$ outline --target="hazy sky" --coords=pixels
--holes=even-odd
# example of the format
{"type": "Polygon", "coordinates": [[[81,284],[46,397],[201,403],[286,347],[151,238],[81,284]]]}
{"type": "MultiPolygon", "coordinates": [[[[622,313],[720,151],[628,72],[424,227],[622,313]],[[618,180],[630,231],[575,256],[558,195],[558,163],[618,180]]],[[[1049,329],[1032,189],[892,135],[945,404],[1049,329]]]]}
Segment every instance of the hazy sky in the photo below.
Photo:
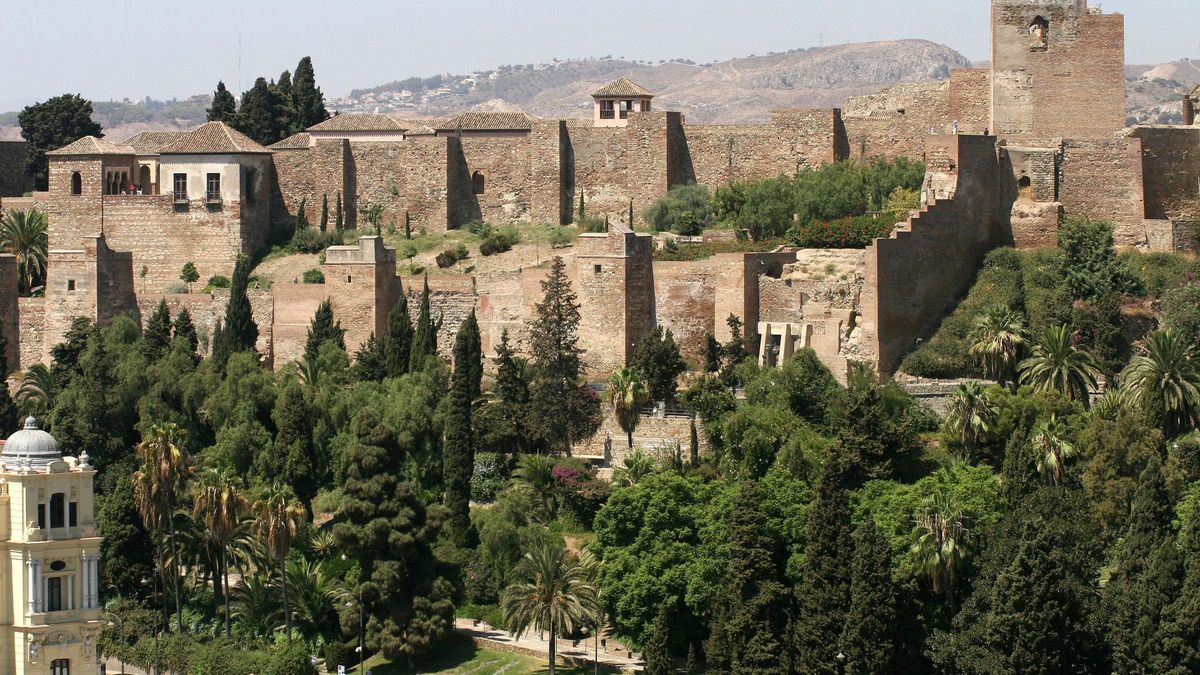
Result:
{"type": "MultiPolygon", "coordinates": [[[[248,88],[258,74],[273,78],[307,54],[313,56],[318,82],[328,98],[412,75],[469,72],[508,63],[534,63],[563,58],[611,55],[650,60],[686,58],[701,62],[812,46],[893,38],[923,38],[946,44],[975,61],[989,58],[988,0],[694,0],[690,2],[647,0],[450,0],[443,2],[232,0],[99,2],[67,0],[0,0],[0,112],[68,91],[98,100],[151,96],[160,99],[209,92],[220,78],[233,90],[248,88]]],[[[1127,63],[1155,63],[1200,55],[1200,3],[1195,0],[1113,0],[1102,4],[1105,11],[1126,14],[1127,63]]]]}

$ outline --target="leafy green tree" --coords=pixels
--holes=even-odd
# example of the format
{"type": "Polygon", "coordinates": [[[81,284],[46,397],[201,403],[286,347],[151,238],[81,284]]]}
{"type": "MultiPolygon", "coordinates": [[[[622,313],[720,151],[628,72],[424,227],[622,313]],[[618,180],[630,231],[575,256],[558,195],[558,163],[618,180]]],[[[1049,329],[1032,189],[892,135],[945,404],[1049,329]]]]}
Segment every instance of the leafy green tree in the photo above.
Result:
{"type": "Polygon", "coordinates": [[[965,450],[968,457],[973,457],[981,437],[985,436],[991,429],[998,411],[995,405],[990,399],[987,391],[977,382],[966,382],[956,386],[949,402],[944,425],[946,430],[965,450]]]}
{"type": "Polygon", "coordinates": [[[644,672],[648,675],[675,675],[675,664],[670,650],[668,625],[670,620],[669,613],[669,603],[665,602],[660,605],[658,614],[651,628],[650,634],[644,651],[645,667],[644,672]]]}
{"type": "Polygon", "coordinates": [[[154,362],[163,356],[169,349],[172,329],[170,313],[165,300],[162,298],[147,322],[143,331],[141,341],[142,352],[148,362],[154,362]]]}
{"type": "MultiPolygon", "coordinates": [[[[710,196],[707,188],[702,185],[692,184],[672,187],[666,194],[654,202],[644,213],[645,220],[657,231],[672,231],[683,236],[695,236],[701,234],[704,228],[710,225],[713,219],[710,210],[710,196]]],[[[632,228],[632,218],[628,223],[632,228]]],[[[629,207],[632,213],[632,201],[629,207]]]]}
{"type": "Polygon", "coordinates": [[[18,273],[18,291],[27,294],[45,282],[46,266],[48,250],[48,230],[46,216],[41,210],[34,208],[24,210],[11,209],[5,213],[0,214],[0,252],[13,254],[16,258],[18,273]]]}
{"type": "Polygon", "coordinates": [[[1130,507],[1142,482],[1140,477],[1150,461],[1163,456],[1164,445],[1162,434],[1139,415],[1126,412],[1110,420],[1093,416],[1079,432],[1077,445],[1081,456],[1086,458],[1081,479],[1093,515],[1101,527],[1106,541],[1114,541],[1125,532],[1131,514],[1130,507]]]}
{"type": "Polygon", "coordinates": [[[769,532],[767,518],[761,509],[762,498],[757,483],[742,481],[730,515],[730,544],[727,594],[724,600],[723,625],[713,629],[722,632],[728,651],[728,660],[732,673],[786,673],[788,644],[786,633],[789,604],[789,591],[783,575],[783,553],[769,532]]]}
{"type": "MultiPolygon", "coordinates": [[[[126,479],[115,481],[111,491],[104,495],[97,517],[97,526],[102,539],[100,547],[101,556],[99,574],[101,587],[105,593],[126,598],[148,599],[148,590],[141,580],[154,577],[155,545],[141,518],[134,496],[134,483],[126,479]]],[[[121,463],[122,470],[128,468],[133,462],[126,460],[121,463]]]]}
{"type": "Polygon", "coordinates": [[[355,363],[353,367],[354,377],[360,381],[382,381],[387,374],[386,369],[386,364],[381,342],[377,340],[373,331],[365,342],[355,353],[355,363]]]}
{"type": "Polygon", "coordinates": [[[1163,299],[1163,318],[1166,327],[1183,336],[1184,340],[1190,344],[1200,347],[1200,284],[1194,283],[1185,286],[1167,291],[1163,299]]]}
{"type": "Polygon", "coordinates": [[[207,121],[223,121],[229,124],[234,124],[236,116],[236,101],[232,93],[228,91],[223,81],[219,81],[212,97],[211,105],[206,111],[207,121]]]}
{"type": "Polygon", "coordinates": [[[1140,400],[1142,408],[1150,414],[1168,436],[1178,435],[1195,428],[1200,417],[1200,348],[1188,343],[1182,335],[1167,329],[1153,332],[1147,338],[1144,353],[1135,356],[1121,375],[1122,384],[1133,392],[1140,400]]]}
{"type": "Polygon", "coordinates": [[[282,139],[286,130],[281,127],[279,118],[283,103],[276,89],[268,85],[266,78],[258,77],[251,89],[243,93],[240,108],[236,117],[236,128],[260,144],[269,145],[282,139]]]}
{"type": "Polygon", "coordinates": [[[472,428],[473,378],[480,360],[480,354],[472,349],[472,342],[478,340],[478,325],[473,311],[459,329],[454,346],[454,364],[447,413],[445,447],[443,453],[443,482],[452,535],[460,547],[471,547],[475,535],[471,528],[469,504],[475,456],[475,440],[472,428]]]}
{"type": "MultiPolygon", "coordinates": [[[[426,439],[408,430],[398,434],[372,409],[359,410],[349,428],[354,440],[345,450],[345,479],[342,485],[343,498],[333,530],[337,545],[360,569],[357,588],[366,611],[367,646],[393,660],[425,654],[454,628],[453,588],[436,561],[433,550],[446,513],[440,506],[428,507],[400,472],[403,465],[415,456],[426,439]]],[[[342,630],[348,635],[358,631],[359,607],[340,609],[342,630]]]]}
{"type": "Polygon", "coordinates": [[[286,558],[305,521],[304,509],[288,486],[278,483],[274,483],[264,489],[260,496],[253,501],[250,508],[252,516],[251,529],[253,534],[274,559],[279,567],[285,630],[288,642],[292,641],[292,616],[289,605],[286,565],[286,558]]]}
{"type": "Polygon", "coordinates": [[[1033,349],[1032,355],[1021,362],[1018,367],[1021,383],[1030,385],[1037,391],[1057,391],[1067,398],[1081,402],[1085,408],[1090,407],[1090,392],[1098,386],[1099,369],[1094,359],[1088,352],[1076,349],[1072,342],[1070,329],[1064,324],[1047,329],[1033,349]]]}
{"type": "Polygon", "coordinates": [[[637,367],[645,376],[651,399],[655,401],[670,401],[676,397],[678,377],[684,373],[687,368],[671,330],[656,325],[649,334],[637,341],[630,359],[630,365],[637,367]]]}
{"type": "Polygon", "coordinates": [[[873,518],[867,516],[854,533],[854,556],[850,572],[851,599],[840,644],[846,658],[845,672],[857,675],[871,675],[895,671],[896,636],[899,619],[897,612],[897,594],[892,575],[890,546],[877,530],[873,518]]]}
{"type": "Polygon", "coordinates": [[[1015,379],[1017,364],[1026,343],[1026,332],[1024,319],[1021,314],[1003,305],[996,305],[978,316],[970,334],[970,353],[982,362],[986,375],[996,378],[1002,385],[1015,379]]]}
{"type": "Polygon", "coordinates": [[[298,130],[303,130],[328,119],[330,115],[324,104],[321,89],[316,85],[314,69],[312,63],[311,57],[306,56],[301,59],[296,67],[292,90],[292,96],[298,120],[298,130]]]}
{"type": "Polygon", "coordinates": [[[106,469],[128,454],[130,445],[136,440],[130,434],[134,424],[131,402],[122,396],[123,390],[115,374],[116,355],[107,347],[105,338],[98,329],[90,329],[85,343],[87,347],[78,358],[78,375],[71,377],[54,376],[55,386],[60,382],[67,381],[66,387],[54,394],[55,405],[49,417],[51,430],[63,446],[78,452],[88,452],[103,476],[106,469]]]}
{"type": "Polygon", "coordinates": [[[344,350],[345,346],[344,338],[346,330],[341,327],[340,319],[335,322],[330,300],[326,299],[319,306],[310,325],[307,335],[304,358],[312,362],[316,362],[322,345],[329,341],[344,350]]]}
{"type": "Polygon", "coordinates": [[[36,190],[43,191],[48,189],[48,161],[45,152],[65,146],[85,136],[103,136],[101,126],[92,120],[93,108],[91,102],[77,94],[64,94],[26,107],[19,113],[18,118],[22,138],[28,143],[25,171],[33,179],[36,190]]]}
{"type": "Polygon", "coordinates": [[[426,357],[437,357],[437,338],[438,326],[432,318],[431,295],[427,275],[424,282],[417,319],[415,323],[411,352],[409,358],[409,370],[419,370],[426,357]]]}
{"type": "Polygon", "coordinates": [[[1062,261],[1061,273],[1074,298],[1081,300],[1095,300],[1113,291],[1137,295],[1141,292],[1140,282],[1124,262],[1115,253],[1112,223],[1081,217],[1068,217],[1058,229],[1058,244],[1064,255],[1062,261]]]}
{"type": "Polygon", "coordinates": [[[320,484],[325,464],[313,442],[313,430],[316,413],[311,404],[303,387],[293,378],[288,378],[280,388],[272,416],[277,431],[273,450],[268,454],[259,454],[255,461],[255,471],[267,481],[280,481],[289,486],[303,505],[306,513],[312,514],[312,503],[320,484]]]}
{"type": "Polygon", "coordinates": [[[558,543],[540,545],[525,554],[519,572],[526,580],[506,588],[501,601],[506,627],[518,636],[530,629],[547,632],[549,641],[548,668],[550,675],[556,673],[556,656],[557,636],[571,632],[578,626],[586,625],[589,617],[595,615],[597,602],[595,586],[587,579],[587,571],[574,556],[558,543]]]}
{"type": "Polygon", "coordinates": [[[188,286],[188,292],[191,292],[191,285],[199,279],[199,273],[193,262],[189,261],[184,264],[181,270],[180,279],[182,281],[188,286]]]}
{"type": "Polygon", "coordinates": [[[642,374],[636,367],[630,366],[617,371],[609,378],[607,396],[610,405],[621,429],[626,432],[629,450],[633,450],[633,433],[640,421],[641,409],[650,399],[649,391],[642,374]]]}
{"type": "Polygon", "coordinates": [[[837,673],[837,664],[833,657],[840,649],[839,645],[850,604],[850,578],[847,574],[852,562],[851,530],[848,494],[845,485],[847,478],[846,460],[834,453],[827,457],[816,487],[815,499],[809,508],[804,565],[796,592],[796,611],[794,615],[792,640],[797,670],[810,673],[837,673]]]}
{"type": "Polygon", "coordinates": [[[408,302],[406,294],[402,290],[396,304],[389,313],[387,321],[387,331],[383,337],[380,345],[382,356],[384,374],[388,377],[398,377],[409,371],[410,357],[413,341],[413,330],[408,309],[408,302]]]}
{"type": "Polygon", "coordinates": [[[534,431],[551,450],[569,453],[575,440],[591,435],[598,428],[599,400],[580,384],[582,350],[578,347],[579,305],[570,284],[563,259],[555,256],[548,275],[541,283],[544,298],[536,306],[534,319],[530,328],[530,348],[533,364],[530,409],[534,431]]]}
{"type": "Polygon", "coordinates": [[[227,306],[222,329],[214,339],[212,359],[218,368],[223,368],[231,355],[238,352],[254,350],[258,335],[258,328],[254,320],[247,292],[250,262],[247,256],[239,254],[234,270],[231,283],[229,302],[227,306]]]}
{"type": "Polygon", "coordinates": [[[326,232],[328,228],[329,218],[329,203],[327,194],[323,194],[322,199],[321,212],[319,224],[319,228],[321,232],[326,232]]]}

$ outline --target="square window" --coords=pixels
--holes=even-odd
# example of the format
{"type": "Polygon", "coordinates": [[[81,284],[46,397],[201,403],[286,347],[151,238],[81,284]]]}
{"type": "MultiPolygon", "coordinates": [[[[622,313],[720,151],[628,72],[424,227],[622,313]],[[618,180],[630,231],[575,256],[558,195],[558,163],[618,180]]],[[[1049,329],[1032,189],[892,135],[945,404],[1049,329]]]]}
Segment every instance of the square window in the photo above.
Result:
{"type": "Polygon", "coordinates": [[[602,271],[602,265],[596,263],[593,267],[594,274],[600,274],[602,271]]]}
{"type": "Polygon", "coordinates": [[[76,289],[76,281],[73,279],[68,279],[67,284],[67,292],[74,292],[76,289]]]}

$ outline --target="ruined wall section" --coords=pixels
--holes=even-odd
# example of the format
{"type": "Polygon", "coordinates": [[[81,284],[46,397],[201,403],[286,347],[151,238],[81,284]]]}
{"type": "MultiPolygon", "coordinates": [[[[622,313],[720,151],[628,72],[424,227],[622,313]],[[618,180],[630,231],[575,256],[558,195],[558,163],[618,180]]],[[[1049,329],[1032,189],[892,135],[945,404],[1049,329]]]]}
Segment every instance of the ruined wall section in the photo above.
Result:
{"type": "Polygon", "coordinates": [[[15,196],[20,196],[29,191],[33,191],[33,182],[25,172],[25,165],[27,154],[27,143],[23,141],[0,141],[0,197],[15,196]]]}
{"type": "Polygon", "coordinates": [[[1001,174],[993,137],[968,135],[933,137],[927,142],[927,190],[944,196],[926,206],[901,229],[885,239],[878,239],[866,250],[859,357],[875,365],[882,374],[890,374],[917,339],[930,333],[973,278],[985,252],[1005,240],[1004,225],[1010,208],[999,186],[1001,174]]]}
{"type": "Polygon", "coordinates": [[[1142,149],[1139,138],[1120,138],[1101,140],[1064,140],[1059,195],[1066,216],[1076,215],[1112,221],[1114,225],[1114,238],[1117,246],[1137,246],[1146,244],[1145,209],[1143,198],[1142,149]]]}
{"type": "MultiPolygon", "coordinates": [[[[462,324],[471,312],[476,309],[477,297],[475,279],[469,275],[440,275],[429,278],[431,315],[435,323],[441,323],[437,338],[437,347],[439,356],[448,361],[452,359],[453,345],[462,324]]],[[[424,278],[417,276],[405,276],[400,278],[400,282],[408,299],[411,316],[415,322],[418,314],[423,287],[424,278]]],[[[485,347],[484,356],[489,355],[485,347]]]]}
{"type": "Polygon", "coordinates": [[[850,156],[854,158],[884,157],[888,158],[903,157],[921,159],[925,141],[931,133],[944,134],[950,132],[949,93],[951,83],[943,81],[931,83],[899,84],[872,95],[847,99],[841,113],[848,139],[850,156]]]}
{"type": "Polygon", "coordinates": [[[1131,131],[1131,136],[1141,141],[1145,208],[1145,215],[1147,219],[1196,222],[1200,216],[1200,127],[1137,127],[1131,131]]]}

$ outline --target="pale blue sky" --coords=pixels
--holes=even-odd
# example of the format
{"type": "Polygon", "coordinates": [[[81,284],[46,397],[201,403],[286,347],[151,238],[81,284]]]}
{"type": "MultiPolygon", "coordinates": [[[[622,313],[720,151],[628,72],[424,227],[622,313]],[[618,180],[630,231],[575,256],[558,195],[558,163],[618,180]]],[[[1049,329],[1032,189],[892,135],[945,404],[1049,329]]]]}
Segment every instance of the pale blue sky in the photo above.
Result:
{"type": "MultiPolygon", "coordinates": [[[[922,38],[944,43],[974,60],[988,59],[988,0],[903,0],[700,0],[684,1],[626,0],[449,0],[442,2],[263,0],[216,0],[103,2],[68,0],[0,0],[0,63],[6,64],[0,83],[0,111],[69,91],[95,99],[186,96],[210,91],[220,78],[232,89],[247,88],[258,74],[273,78],[307,54],[313,57],[319,82],[327,96],[342,96],[354,87],[367,87],[413,75],[467,72],[503,64],[547,62],[551,59],[608,55],[650,60],[687,58],[700,62],[826,44],[896,38],[922,38]]],[[[1200,55],[1200,3],[1195,0],[1112,0],[1101,3],[1105,11],[1126,14],[1128,63],[1155,63],[1200,55]]]]}

